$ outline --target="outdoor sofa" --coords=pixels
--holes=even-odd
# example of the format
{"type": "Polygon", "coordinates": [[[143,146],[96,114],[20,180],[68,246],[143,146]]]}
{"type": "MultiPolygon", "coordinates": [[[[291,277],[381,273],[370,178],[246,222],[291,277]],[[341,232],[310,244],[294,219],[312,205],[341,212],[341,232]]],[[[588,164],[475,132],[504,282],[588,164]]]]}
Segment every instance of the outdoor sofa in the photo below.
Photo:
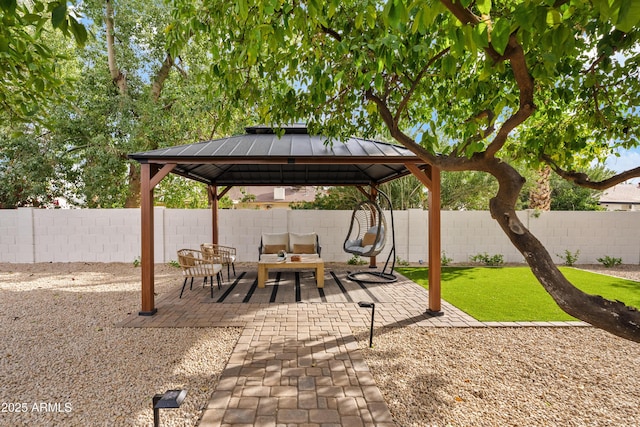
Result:
{"type": "Polygon", "coordinates": [[[309,258],[313,257],[320,258],[321,249],[318,236],[315,232],[309,233],[301,233],[286,232],[282,233],[262,233],[259,249],[259,261],[276,259],[283,250],[288,256],[299,255],[309,258]]]}

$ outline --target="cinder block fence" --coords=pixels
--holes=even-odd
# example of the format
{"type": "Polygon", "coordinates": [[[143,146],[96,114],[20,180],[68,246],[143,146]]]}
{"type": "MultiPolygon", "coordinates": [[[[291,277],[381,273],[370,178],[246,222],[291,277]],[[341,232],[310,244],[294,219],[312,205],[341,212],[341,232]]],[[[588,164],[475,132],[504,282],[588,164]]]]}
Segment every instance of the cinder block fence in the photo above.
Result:
{"type": "MultiPolygon", "coordinates": [[[[52,262],[132,262],[140,256],[140,209],[110,209],[50,210],[21,208],[14,210],[0,210],[0,262],[17,263],[52,262]]],[[[607,256],[622,258],[624,264],[640,264],[640,211],[622,212],[540,212],[520,211],[518,216],[544,244],[560,264],[565,251],[580,251],[578,263],[597,263],[597,258],[607,256]]],[[[268,210],[220,210],[220,243],[237,247],[239,261],[257,261],[261,232],[313,232],[319,233],[323,259],[327,261],[346,261],[352,256],[342,251],[342,246],[349,227],[351,211],[268,210]]],[[[477,253],[501,254],[506,262],[525,262],[487,211],[442,211],[442,249],[453,262],[464,262],[477,253]]],[[[183,248],[198,248],[201,243],[212,241],[211,211],[155,208],[155,262],[162,263],[175,260],[177,250],[183,248]]],[[[395,211],[396,249],[398,258],[412,262],[427,260],[428,220],[426,210],[395,211]]],[[[383,252],[377,259],[384,260],[388,252],[383,252]]]]}

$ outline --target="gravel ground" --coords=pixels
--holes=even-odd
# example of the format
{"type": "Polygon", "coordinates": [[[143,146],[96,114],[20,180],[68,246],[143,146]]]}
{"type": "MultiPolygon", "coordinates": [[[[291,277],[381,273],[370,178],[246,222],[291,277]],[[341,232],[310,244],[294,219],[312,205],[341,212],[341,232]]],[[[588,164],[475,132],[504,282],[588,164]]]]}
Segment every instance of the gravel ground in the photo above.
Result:
{"type": "MultiPolygon", "coordinates": [[[[188,394],[181,409],[162,410],[161,418],[162,426],[196,426],[202,408],[206,405],[240,333],[238,328],[133,329],[113,327],[130,313],[139,310],[140,269],[128,264],[102,264],[72,263],[68,264],[0,264],[0,426],[153,426],[151,399],[154,394],[177,388],[187,388],[188,394]]],[[[156,269],[156,292],[176,286],[176,270],[159,265],[156,269]]]]}
{"type": "MultiPolygon", "coordinates": [[[[430,328],[376,328],[373,349],[368,348],[369,330],[356,331],[364,356],[397,424],[403,426],[640,426],[640,344],[621,339],[595,328],[494,328],[490,329],[430,328]]],[[[607,269],[599,265],[579,266],[592,271],[640,281],[640,265],[624,265],[614,269],[607,269]]]]}
{"type": "MultiPolygon", "coordinates": [[[[139,270],[128,264],[73,263],[69,264],[0,264],[0,426],[152,426],[151,395],[173,388],[188,388],[188,397],[180,410],[162,411],[162,426],[195,426],[241,331],[236,328],[132,329],[113,326],[139,309],[139,270]]],[[[424,329],[426,328],[377,328],[373,348],[368,350],[368,330],[354,331],[364,349],[363,354],[399,426],[579,426],[640,425],[640,346],[591,328],[424,329]]],[[[176,270],[166,266],[156,266],[156,291],[160,293],[176,287],[176,270]]],[[[587,268],[640,281],[640,266],[628,266],[602,271],[601,265],[587,268]]]]}

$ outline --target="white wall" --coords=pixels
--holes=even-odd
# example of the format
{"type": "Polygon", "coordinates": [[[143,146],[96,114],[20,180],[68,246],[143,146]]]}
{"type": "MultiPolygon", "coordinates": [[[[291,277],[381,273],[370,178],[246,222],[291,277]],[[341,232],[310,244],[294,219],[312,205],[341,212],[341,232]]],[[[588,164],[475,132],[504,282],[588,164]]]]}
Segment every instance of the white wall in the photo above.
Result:
{"type": "MultiPolygon", "coordinates": [[[[0,262],[18,263],[87,261],[92,262],[132,262],[140,256],[140,209],[49,210],[22,208],[15,210],[0,210],[0,262]]],[[[597,258],[605,256],[619,257],[627,264],[640,264],[640,211],[626,212],[544,212],[538,215],[528,211],[518,212],[519,217],[546,246],[560,264],[565,250],[580,251],[578,263],[597,263],[597,258]]],[[[352,255],[343,252],[342,245],[348,231],[351,211],[268,210],[220,210],[220,242],[237,248],[239,261],[256,261],[261,232],[318,232],[325,261],[347,261],[352,255]]],[[[506,262],[524,262],[522,258],[487,211],[460,212],[456,211],[442,211],[442,250],[455,262],[464,262],[477,253],[502,254],[506,262]]],[[[176,259],[176,250],[183,248],[198,248],[200,243],[212,241],[211,214],[209,210],[186,210],[155,208],[155,261],[161,263],[176,259]]],[[[428,259],[428,219],[426,210],[395,211],[396,252],[401,259],[416,262],[428,259]]],[[[388,252],[383,252],[377,259],[384,261],[388,252]]]]}

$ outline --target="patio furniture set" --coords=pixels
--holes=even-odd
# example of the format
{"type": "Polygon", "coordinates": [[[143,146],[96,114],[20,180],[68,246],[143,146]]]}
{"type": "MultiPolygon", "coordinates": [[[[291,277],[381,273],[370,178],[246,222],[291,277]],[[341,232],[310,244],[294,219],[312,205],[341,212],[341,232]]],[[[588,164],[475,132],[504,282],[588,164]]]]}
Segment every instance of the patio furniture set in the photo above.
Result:
{"type": "MultiPolygon", "coordinates": [[[[316,282],[318,288],[324,288],[324,262],[320,256],[321,250],[317,233],[288,233],[262,233],[259,249],[258,274],[258,288],[264,288],[268,278],[269,270],[278,270],[287,269],[300,270],[311,269],[315,271],[316,282]]],[[[214,276],[216,279],[218,288],[221,289],[223,266],[227,265],[227,279],[230,278],[231,267],[235,276],[236,249],[232,247],[209,243],[205,243],[200,245],[200,250],[192,249],[180,249],[177,254],[184,281],[180,295],[181,299],[188,280],[192,290],[194,278],[204,278],[203,285],[209,280],[211,296],[213,298],[214,276]]]]}

